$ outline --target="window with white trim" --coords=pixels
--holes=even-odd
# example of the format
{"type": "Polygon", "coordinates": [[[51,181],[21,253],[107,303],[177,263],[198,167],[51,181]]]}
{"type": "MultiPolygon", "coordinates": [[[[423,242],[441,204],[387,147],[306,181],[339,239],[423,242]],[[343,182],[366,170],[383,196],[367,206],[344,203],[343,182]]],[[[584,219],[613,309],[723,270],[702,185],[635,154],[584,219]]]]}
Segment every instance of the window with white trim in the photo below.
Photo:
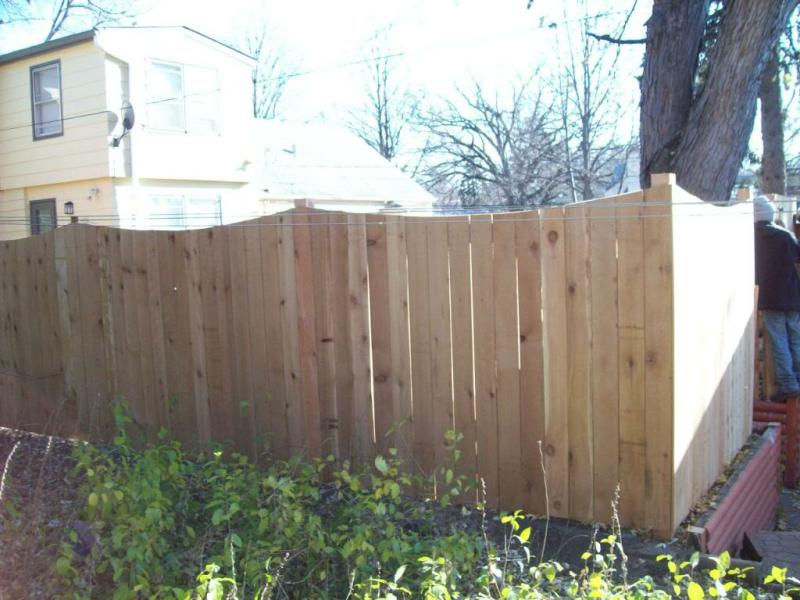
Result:
{"type": "Polygon", "coordinates": [[[217,134],[220,129],[219,83],[216,70],[203,67],[153,60],[148,63],[147,88],[148,126],[153,129],[178,131],[201,134],[217,134]]]}
{"type": "Polygon", "coordinates": [[[63,131],[63,119],[61,99],[61,85],[60,62],[57,61],[31,67],[31,90],[33,134],[34,140],[61,135],[63,131]]]}
{"type": "Polygon", "coordinates": [[[137,221],[137,228],[146,229],[158,229],[169,230],[201,228],[222,225],[221,200],[220,195],[158,193],[150,195],[147,199],[145,211],[137,221]]]}

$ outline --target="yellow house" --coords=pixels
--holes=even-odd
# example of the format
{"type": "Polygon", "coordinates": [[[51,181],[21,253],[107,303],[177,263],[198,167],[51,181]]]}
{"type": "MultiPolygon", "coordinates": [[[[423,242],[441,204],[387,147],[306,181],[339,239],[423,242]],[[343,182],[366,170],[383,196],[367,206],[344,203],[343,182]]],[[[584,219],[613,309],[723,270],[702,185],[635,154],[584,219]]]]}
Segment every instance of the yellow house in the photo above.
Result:
{"type": "Polygon", "coordinates": [[[260,208],[253,190],[252,79],[253,59],[196,31],[184,27],[98,28],[0,56],[0,239],[22,238],[74,220],[127,227],[172,228],[210,225],[252,214],[260,208]]]}
{"type": "Polygon", "coordinates": [[[285,209],[301,198],[321,208],[374,211],[403,208],[428,211],[436,199],[351,133],[326,126],[258,121],[252,117],[253,58],[186,27],[109,27],[79,33],[0,56],[0,240],[23,237],[74,221],[141,229],[179,229],[229,223],[285,209]]]}

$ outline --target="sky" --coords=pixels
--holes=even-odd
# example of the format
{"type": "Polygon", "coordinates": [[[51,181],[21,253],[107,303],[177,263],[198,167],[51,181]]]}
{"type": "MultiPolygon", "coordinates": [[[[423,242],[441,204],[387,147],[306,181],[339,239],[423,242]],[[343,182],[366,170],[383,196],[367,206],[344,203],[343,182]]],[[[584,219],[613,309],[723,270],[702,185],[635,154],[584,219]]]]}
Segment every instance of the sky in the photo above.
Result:
{"type": "MultiPolygon", "coordinates": [[[[451,95],[455,85],[468,85],[474,79],[489,88],[502,89],[508,82],[528,77],[536,65],[552,63],[556,58],[555,40],[560,30],[576,23],[578,0],[534,0],[530,10],[524,0],[338,0],[331,3],[321,0],[132,0],[137,25],[185,25],[222,40],[236,44],[254,23],[265,22],[276,46],[282,46],[295,71],[305,72],[288,85],[283,117],[292,120],[336,120],[363,97],[364,66],[340,66],[364,58],[368,40],[376,31],[388,29],[386,51],[404,53],[397,63],[397,72],[406,88],[428,98],[451,95]]],[[[0,53],[40,42],[46,31],[45,19],[37,23],[0,26],[0,53]]],[[[635,105],[636,81],[643,49],[642,45],[624,47],[620,82],[635,105]]],[[[634,1],[586,0],[589,14],[611,13],[610,19],[621,19],[634,1]]],[[[649,8],[647,1],[637,3],[627,34],[632,37],[642,37],[649,8]]],[[[46,13],[51,0],[32,0],[46,13]]]]}

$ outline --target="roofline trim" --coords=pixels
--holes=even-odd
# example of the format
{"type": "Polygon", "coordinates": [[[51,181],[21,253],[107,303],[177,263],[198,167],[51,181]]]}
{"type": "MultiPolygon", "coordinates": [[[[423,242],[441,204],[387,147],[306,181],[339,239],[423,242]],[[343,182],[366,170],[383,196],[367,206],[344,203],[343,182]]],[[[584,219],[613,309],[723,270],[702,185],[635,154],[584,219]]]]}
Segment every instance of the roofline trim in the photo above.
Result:
{"type": "Polygon", "coordinates": [[[56,50],[93,40],[97,32],[96,28],[86,31],[58,38],[32,46],[14,51],[0,56],[0,66],[56,50]]]}

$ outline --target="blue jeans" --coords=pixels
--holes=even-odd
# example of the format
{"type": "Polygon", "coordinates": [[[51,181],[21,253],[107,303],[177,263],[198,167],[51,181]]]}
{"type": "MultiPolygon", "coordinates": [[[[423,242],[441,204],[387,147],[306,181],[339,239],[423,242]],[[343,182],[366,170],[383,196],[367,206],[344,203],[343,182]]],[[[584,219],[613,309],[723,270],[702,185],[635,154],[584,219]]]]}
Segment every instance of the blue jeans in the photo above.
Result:
{"type": "Polygon", "coordinates": [[[800,390],[800,312],[794,311],[782,311],[762,310],[764,328],[772,343],[772,352],[775,378],[779,393],[795,392],[800,390]]]}

